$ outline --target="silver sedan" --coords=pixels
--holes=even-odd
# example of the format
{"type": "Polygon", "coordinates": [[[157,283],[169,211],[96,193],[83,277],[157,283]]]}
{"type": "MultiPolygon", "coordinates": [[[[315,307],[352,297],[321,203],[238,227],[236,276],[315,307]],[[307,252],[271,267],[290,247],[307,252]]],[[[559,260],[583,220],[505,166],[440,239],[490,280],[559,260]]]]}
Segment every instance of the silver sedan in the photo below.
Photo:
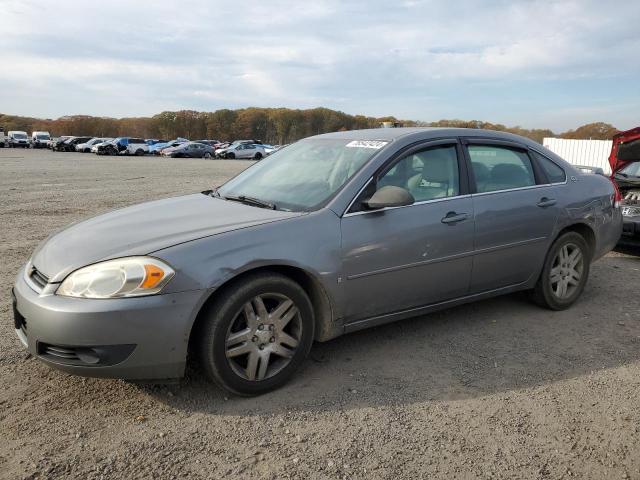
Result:
{"type": "Polygon", "coordinates": [[[587,281],[591,263],[613,248],[621,234],[622,222],[618,193],[610,180],[600,175],[582,173],[539,144],[512,134],[478,130],[413,128],[364,130],[320,135],[294,143],[259,162],[215,190],[136,205],[80,222],[48,238],[38,247],[16,278],[14,310],[16,334],[31,354],[55,368],[80,375],[160,380],[183,377],[189,350],[196,354],[210,378],[229,391],[243,395],[259,394],[283,385],[303,363],[314,341],[326,341],[345,333],[523,289],[541,306],[557,311],[576,303],[587,281]]]}

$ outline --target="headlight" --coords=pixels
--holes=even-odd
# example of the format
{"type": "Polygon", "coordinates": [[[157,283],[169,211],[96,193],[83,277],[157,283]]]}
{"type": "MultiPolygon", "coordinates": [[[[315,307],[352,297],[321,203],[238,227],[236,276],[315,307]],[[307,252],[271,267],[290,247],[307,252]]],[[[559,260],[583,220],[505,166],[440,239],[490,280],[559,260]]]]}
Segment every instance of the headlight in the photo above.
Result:
{"type": "Polygon", "coordinates": [[[129,257],[103,262],[76,270],[65,279],[55,293],[64,296],[102,299],[150,295],[159,293],[174,275],[174,270],[163,262],[157,259],[148,257],[129,257]]]}

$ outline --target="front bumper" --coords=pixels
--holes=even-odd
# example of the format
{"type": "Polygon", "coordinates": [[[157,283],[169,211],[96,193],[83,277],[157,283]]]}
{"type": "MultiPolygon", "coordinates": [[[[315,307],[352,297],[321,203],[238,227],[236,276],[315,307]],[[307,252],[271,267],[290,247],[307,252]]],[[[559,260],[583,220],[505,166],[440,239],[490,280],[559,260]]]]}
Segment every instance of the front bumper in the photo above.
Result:
{"type": "Polygon", "coordinates": [[[14,307],[16,333],[23,344],[33,356],[53,367],[70,373],[83,376],[134,379],[170,379],[183,377],[185,368],[190,330],[203,297],[203,291],[192,291],[144,297],[99,300],[72,298],[36,292],[25,280],[24,269],[19,272],[13,291],[15,296],[14,307]]]}
{"type": "Polygon", "coordinates": [[[623,216],[623,226],[622,235],[620,239],[620,243],[623,244],[640,245],[640,216],[623,216]]]}

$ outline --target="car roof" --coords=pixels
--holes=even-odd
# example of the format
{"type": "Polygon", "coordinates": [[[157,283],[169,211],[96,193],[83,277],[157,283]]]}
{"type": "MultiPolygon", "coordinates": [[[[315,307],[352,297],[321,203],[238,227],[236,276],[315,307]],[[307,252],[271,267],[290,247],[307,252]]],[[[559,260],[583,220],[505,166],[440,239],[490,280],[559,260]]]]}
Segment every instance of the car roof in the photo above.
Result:
{"type": "Polygon", "coordinates": [[[491,130],[467,128],[431,127],[401,127],[397,128],[383,128],[341,131],[318,135],[310,138],[350,139],[357,140],[378,140],[390,142],[403,137],[414,137],[417,139],[423,139],[449,137],[480,137],[516,141],[527,144],[536,143],[531,140],[521,136],[505,132],[491,130]]]}

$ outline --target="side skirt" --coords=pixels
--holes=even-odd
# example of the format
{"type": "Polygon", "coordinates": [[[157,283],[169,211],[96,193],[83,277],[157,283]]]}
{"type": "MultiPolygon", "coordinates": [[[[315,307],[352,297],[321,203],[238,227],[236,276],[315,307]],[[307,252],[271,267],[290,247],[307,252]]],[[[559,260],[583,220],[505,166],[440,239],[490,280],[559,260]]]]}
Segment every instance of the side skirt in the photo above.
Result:
{"type": "Polygon", "coordinates": [[[345,334],[360,330],[426,314],[479,300],[498,296],[526,289],[528,281],[525,282],[484,292],[479,293],[437,303],[372,317],[345,324],[344,329],[345,334]]]}

